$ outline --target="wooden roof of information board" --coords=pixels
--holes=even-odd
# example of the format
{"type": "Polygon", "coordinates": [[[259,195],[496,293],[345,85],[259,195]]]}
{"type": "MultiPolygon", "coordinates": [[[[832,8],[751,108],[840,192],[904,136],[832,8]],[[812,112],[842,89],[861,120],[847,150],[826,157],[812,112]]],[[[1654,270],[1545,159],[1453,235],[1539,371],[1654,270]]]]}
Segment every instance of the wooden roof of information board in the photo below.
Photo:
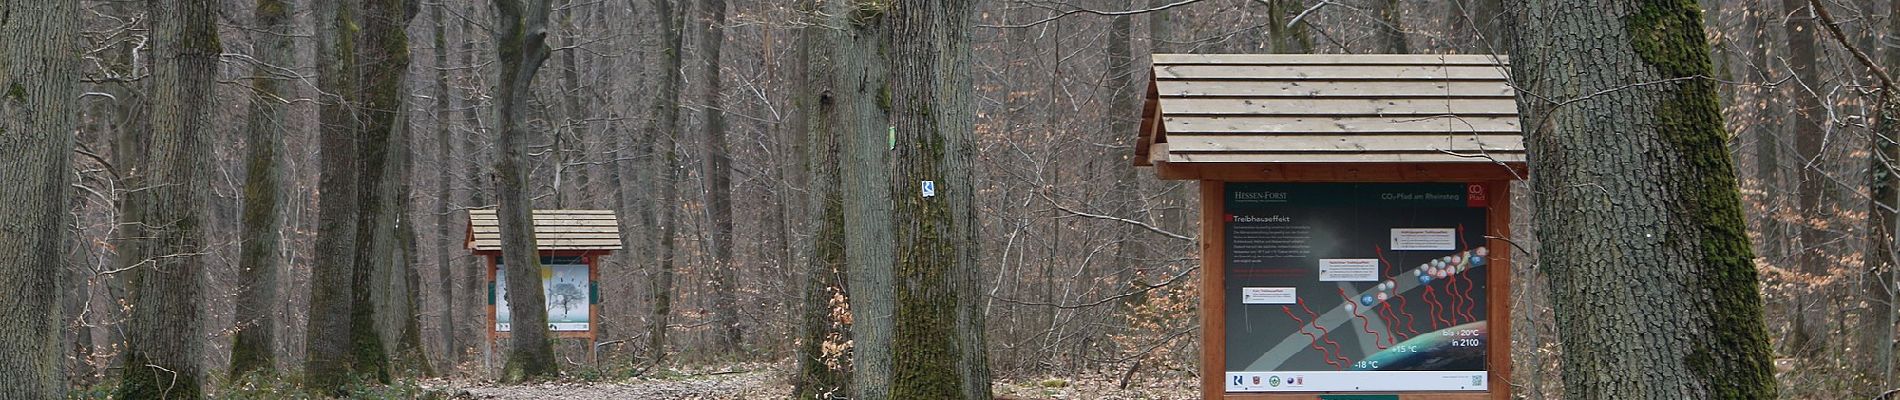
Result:
{"type": "Polygon", "coordinates": [[[1203,178],[1199,172],[1183,174],[1181,167],[1231,169],[1220,165],[1252,164],[1287,165],[1331,165],[1501,164],[1501,171],[1522,170],[1525,158],[1513,88],[1507,83],[1508,63],[1502,56],[1480,55],[1195,55],[1157,54],[1143,113],[1143,121],[1134,161],[1137,166],[1177,167],[1162,175],[1178,178],[1203,178]]]}
{"type": "MultiPolygon", "coordinates": [[[[534,210],[535,236],[539,250],[608,251],[621,250],[623,246],[620,235],[617,217],[612,210],[534,210]]],[[[480,252],[501,250],[500,223],[495,209],[469,209],[470,220],[467,241],[468,249],[480,252]]]]}

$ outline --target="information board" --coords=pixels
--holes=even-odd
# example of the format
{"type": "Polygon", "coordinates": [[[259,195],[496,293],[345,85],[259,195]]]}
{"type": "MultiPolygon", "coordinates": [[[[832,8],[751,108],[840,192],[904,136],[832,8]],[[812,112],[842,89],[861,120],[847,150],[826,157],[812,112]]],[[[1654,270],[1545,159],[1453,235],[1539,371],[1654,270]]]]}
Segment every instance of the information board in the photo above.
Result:
{"type": "Polygon", "coordinates": [[[1482,185],[1454,183],[1347,184],[1335,183],[1230,183],[1225,184],[1224,213],[1225,381],[1227,392],[1487,391],[1486,266],[1492,251],[1486,242],[1488,201],[1482,185]]]}
{"type": "MultiPolygon", "coordinates": [[[[547,308],[547,318],[550,331],[577,331],[584,332],[590,329],[590,305],[592,301],[592,284],[589,278],[588,266],[577,257],[542,257],[542,287],[547,308]]],[[[506,299],[507,285],[505,273],[497,273],[491,302],[495,305],[496,331],[507,332],[511,330],[511,313],[506,299]]],[[[497,257],[497,267],[501,264],[497,257]]]]}

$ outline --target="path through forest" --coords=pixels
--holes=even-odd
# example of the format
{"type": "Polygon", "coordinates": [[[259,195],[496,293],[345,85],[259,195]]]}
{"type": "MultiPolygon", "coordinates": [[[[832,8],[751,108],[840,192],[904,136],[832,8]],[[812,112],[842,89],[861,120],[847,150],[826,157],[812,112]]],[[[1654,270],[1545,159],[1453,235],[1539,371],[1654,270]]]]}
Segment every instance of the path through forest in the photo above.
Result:
{"type": "Polygon", "coordinates": [[[447,388],[453,399],[553,399],[576,400],[615,399],[693,399],[697,400],[777,398],[791,392],[782,372],[768,369],[726,371],[689,375],[666,379],[636,379],[619,382],[554,382],[530,385],[504,386],[491,383],[470,384],[456,383],[447,388]]]}
{"type": "MultiPolygon", "coordinates": [[[[447,394],[449,399],[468,400],[557,399],[566,400],[627,399],[662,399],[707,400],[782,398],[792,390],[783,365],[744,363],[710,369],[681,371],[650,377],[611,382],[587,381],[567,381],[525,385],[500,385],[492,382],[436,381],[423,384],[428,391],[447,394]]],[[[1058,378],[1023,380],[997,379],[993,390],[998,399],[1010,400],[1075,399],[1182,400],[1197,398],[1191,377],[1164,372],[1165,378],[1136,379],[1126,390],[1118,387],[1118,373],[1105,373],[1072,379],[1058,378]]]]}

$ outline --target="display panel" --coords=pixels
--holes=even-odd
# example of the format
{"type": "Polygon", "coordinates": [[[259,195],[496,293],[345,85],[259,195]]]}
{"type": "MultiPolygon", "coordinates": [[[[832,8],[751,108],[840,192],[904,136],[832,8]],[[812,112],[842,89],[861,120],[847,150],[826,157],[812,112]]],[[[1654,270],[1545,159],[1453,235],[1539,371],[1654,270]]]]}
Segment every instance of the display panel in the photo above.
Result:
{"type": "MultiPolygon", "coordinates": [[[[590,327],[591,284],[587,265],[579,257],[543,257],[541,274],[550,331],[588,331],[590,327]]],[[[511,330],[511,315],[506,298],[507,289],[505,273],[496,273],[495,287],[491,302],[495,304],[496,331],[507,332],[511,330]]],[[[497,257],[498,269],[500,263],[497,257]]]]}
{"type": "Polygon", "coordinates": [[[1488,201],[1480,184],[1450,183],[1356,184],[1320,183],[1229,183],[1225,184],[1223,226],[1224,264],[1226,390],[1232,392],[1379,391],[1487,391],[1486,272],[1491,250],[1486,243],[1488,201]]]}

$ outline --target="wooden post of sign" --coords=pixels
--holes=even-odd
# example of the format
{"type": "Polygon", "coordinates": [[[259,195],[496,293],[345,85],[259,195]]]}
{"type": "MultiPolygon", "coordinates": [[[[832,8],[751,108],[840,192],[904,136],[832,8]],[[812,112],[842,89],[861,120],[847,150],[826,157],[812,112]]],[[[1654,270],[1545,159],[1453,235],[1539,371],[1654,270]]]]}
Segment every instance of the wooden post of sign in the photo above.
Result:
{"type": "Polygon", "coordinates": [[[1223,217],[1225,213],[1225,181],[1205,180],[1200,182],[1202,204],[1201,241],[1202,276],[1200,312],[1202,327],[1202,398],[1207,399],[1223,399],[1226,393],[1223,383],[1225,377],[1225,304],[1224,280],[1225,270],[1223,217]]]}
{"type": "Polygon", "coordinates": [[[1511,210],[1510,181],[1494,181],[1485,183],[1482,187],[1486,188],[1489,244],[1491,250],[1488,271],[1487,351],[1490,387],[1493,400],[1511,400],[1511,323],[1512,317],[1510,304],[1512,267],[1511,258],[1514,248],[1510,240],[1511,210]]]}

